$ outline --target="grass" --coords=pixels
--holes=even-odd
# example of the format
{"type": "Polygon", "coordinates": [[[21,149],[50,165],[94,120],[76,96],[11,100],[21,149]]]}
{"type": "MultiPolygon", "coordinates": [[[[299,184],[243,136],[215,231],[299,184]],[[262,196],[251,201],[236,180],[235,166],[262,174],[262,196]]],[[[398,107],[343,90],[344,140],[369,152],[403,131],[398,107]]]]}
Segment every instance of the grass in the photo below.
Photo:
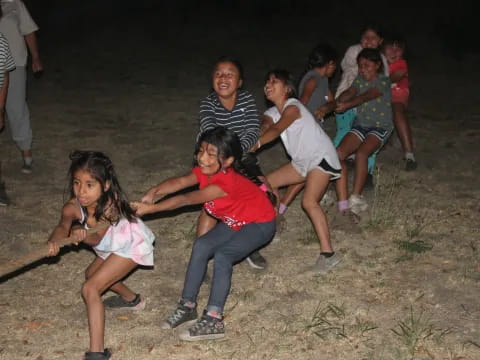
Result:
{"type": "Polygon", "coordinates": [[[361,319],[360,317],[355,317],[353,321],[345,309],[343,305],[337,305],[330,303],[324,306],[320,303],[319,303],[314,312],[311,319],[307,323],[305,330],[312,333],[322,339],[327,340],[328,338],[345,339],[351,340],[354,337],[363,337],[366,333],[378,328],[376,324],[368,320],[361,319]]]}
{"type": "Polygon", "coordinates": [[[396,263],[404,261],[412,260],[415,254],[423,253],[432,249],[434,246],[422,240],[418,240],[412,241],[404,240],[402,241],[398,241],[396,242],[399,249],[405,252],[394,261],[398,262],[396,263]]]}
{"type": "Polygon", "coordinates": [[[304,244],[306,245],[319,242],[318,238],[314,229],[312,226],[308,226],[304,231],[304,235],[301,237],[300,241],[304,244]]]}
{"type": "Polygon", "coordinates": [[[381,167],[378,167],[375,173],[374,191],[372,203],[370,209],[370,215],[367,226],[375,228],[383,229],[393,225],[395,220],[395,213],[393,210],[396,208],[395,203],[395,198],[398,191],[398,175],[395,173],[390,179],[384,179],[382,174],[381,167]]]}
{"type": "Polygon", "coordinates": [[[411,305],[409,314],[405,319],[398,322],[395,328],[391,329],[394,334],[398,336],[407,349],[408,356],[410,360],[414,359],[420,344],[428,339],[433,338],[437,343],[441,342],[445,335],[451,332],[450,328],[445,330],[435,329],[433,324],[431,321],[431,317],[426,315],[423,310],[416,313],[411,305]]]}

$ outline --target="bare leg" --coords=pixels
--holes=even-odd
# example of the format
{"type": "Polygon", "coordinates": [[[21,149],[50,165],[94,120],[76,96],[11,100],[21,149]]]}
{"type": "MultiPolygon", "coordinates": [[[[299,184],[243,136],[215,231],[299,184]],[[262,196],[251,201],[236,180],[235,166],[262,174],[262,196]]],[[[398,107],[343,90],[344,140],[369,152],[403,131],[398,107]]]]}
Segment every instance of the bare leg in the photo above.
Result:
{"type": "Polygon", "coordinates": [[[305,178],[300,175],[293,167],[290,163],[283,166],[267,175],[267,179],[274,191],[278,191],[278,188],[284,186],[298,184],[305,182],[305,178]]]}
{"type": "Polygon", "coordinates": [[[295,198],[299,192],[303,189],[305,185],[304,183],[299,183],[301,184],[292,185],[288,186],[287,190],[286,191],[282,197],[280,201],[280,203],[284,204],[285,206],[289,206],[295,198]]]}
{"type": "MultiPolygon", "coordinates": [[[[122,281],[118,281],[107,290],[110,290],[121,296],[125,301],[130,302],[134,300],[136,296],[136,293],[126,286],[122,281]]],[[[97,256],[93,262],[89,266],[86,270],[85,275],[86,280],[92,277],[96,272],[102,265],[105,261],[103,259],[97,256]]]]}
{"type": "Polygon", "coordinates": [[[322,252],[333,252],[331,244],[327,219],[324,212],[319,204],[328,186],[331,175],[317,169],[313,169],[307,176],[305,191],[302,200],[302,206],[309,217],[312,223],[320,243],[320,248],[322,252]]]}
{"type": "Polygon", "coordinates": [[[368,172],[368,168],[367,164],[368,160],[368,157],[378,149],[379,149],[382,144],[380,140],[376,136],[372,135],[368,135],[365,140],[358,148],[356,152],[355,161],[355,174],[354,181],[353,194],[360,195],[362,194],[367,176],[368,172]]]}
{"type": "Polygon", "coordinates": [[[401,103],[392,103],[393,116],[395,127],[402,145],[404,152],[408,152],[413,153],[413,143],[412,138],[411,129],[408,122],[405,105],[401,103]]]}
{"type": "Polygon", "coordinates": [[[349,155],[355,152],[357,148],[362,144],[361,140],[356,135],[351,133],[347,133],[344,137],[337,149],[337,153],[341,164],[341,176],[336,182],[336,189],[338,201],[343,201],[348,199],[348,183],[347,178],[348,172],[345,160],[349,155]]]}
{"type": "Polygon", "coordinates": [[[111,254],[106,260],[102,262],[98,268],[86,282],[82,285],[82,295],[86,303],[88,316],[90,340],[90,352],[104,352],[104,337],[105,317],[104,306],[101,297],[102,293],[125,276],[138,265],[130,259],[111,254]]]}

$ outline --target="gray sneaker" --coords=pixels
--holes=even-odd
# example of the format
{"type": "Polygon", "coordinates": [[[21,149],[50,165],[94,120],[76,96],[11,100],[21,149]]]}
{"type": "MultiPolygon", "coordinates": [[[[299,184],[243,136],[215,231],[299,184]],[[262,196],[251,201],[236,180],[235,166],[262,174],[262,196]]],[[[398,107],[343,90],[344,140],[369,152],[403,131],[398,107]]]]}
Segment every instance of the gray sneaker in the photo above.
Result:
{"type": "Polygon", "coordinates": [[[197,313],[196,308],[190,308],[183,304],[182,300],[178,303],[177,307],[173,313],[160,325],[162,329],[173,329],[183,324],[191,325],[197,321],[197,313]]]}
{"type": "Polygon", "coordinates": [[[258,250],[250,254],[250,256],[246,258],[246,259],[248,263],[252,268],[259,269],[265,269],[267,266],[267,260],[262,256],[258,250]]]}
{"type": "Polygon", "coordinates": [[[125,300],[120,296],[112,296],[108,298],[103,301],[105,308],[116,309],[128,310],[137,311],[145,309],[146,302],[144,298],[140,294],[136,294],[136,297],[130,302],[125,300]]]}
{"type": "Polygon", "coordinates": [[[342,256],[337,252],[335,254],[330,257],[326,257],[322,255],[319,256],[315,264],[312,268],[313,271],[319,274],[325,274],[331,270],[334,267],[342,260],[342,256]]]}
{"type": "Polygon", "coordinates": [[[0,183],[0,206],[8,206],[10,203],[10,201],[6,193],[5,185],[2,181],[2,183],[0,183]]]}
{"type": "Polygon", "coordinates": [[[186,341],[190,341],[211,340],[223,338],[225,335],[225,329],[223,319],[223,317],[219,319],[208,315],[205,310],[202,316],[194,325],[187,329],[182,330],[179,334],[179,339],[186,341]]]}

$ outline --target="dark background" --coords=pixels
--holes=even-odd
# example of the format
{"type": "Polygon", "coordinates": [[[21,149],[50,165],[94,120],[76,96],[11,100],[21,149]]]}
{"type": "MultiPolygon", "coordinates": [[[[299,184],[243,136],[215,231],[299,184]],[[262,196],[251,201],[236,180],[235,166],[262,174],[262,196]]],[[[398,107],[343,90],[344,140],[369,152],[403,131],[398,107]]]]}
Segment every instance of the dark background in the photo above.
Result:
{"type": "MultiPolygon", "coordinates": [[[[366,0],[362,1],[346,0],[335,1],[309,0],[187,0],[169,1],[139,0],[135,1],[115,0],[83,0],[79,1],[51,0],[24,0],[41,29],[40,37],[48,36],[50,41],[44,41],[44,46],[51,46],[51,40],[73,42],[88,39],[95,33],[111,27],[118,29],[119,35],[139,26],[143,26],[153,38],[160,36],[174,36],[186,26],[197,25],[197,37],[192,35],[192,41],[201,40],[202,32],[209,28],[205,26],[206,22],[218,22],[219,31],[229,31],[228,24],[235,23],[236,28],[248,29],[253,25],[278,26],[280,34],[300,34],[313,22],[318,22],[320,30],[322,24],[329,24],[337,36],[345,38],[346,43],[351,44],[357,41],[360,24],[368,23],[373,21],[379,23],[392,32],[401,33],[407,38],[422,34],[441,42],[443,54],[460,60],[469,54],[480,51],[480,41],[473,36],[477,31],[477,22],[472,1],[392,1],[366,0]],[[278,18],[284,20],[280,24],[278,18]]],[[[417,51],[422,49],[411,49],[417,51]]]]}

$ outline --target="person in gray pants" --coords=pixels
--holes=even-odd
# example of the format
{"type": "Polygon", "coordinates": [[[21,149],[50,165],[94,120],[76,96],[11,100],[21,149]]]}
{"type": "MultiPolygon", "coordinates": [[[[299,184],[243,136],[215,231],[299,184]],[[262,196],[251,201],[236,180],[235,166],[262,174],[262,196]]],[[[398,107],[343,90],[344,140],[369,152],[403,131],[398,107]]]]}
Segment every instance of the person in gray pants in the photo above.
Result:
{"type": "Polygon", "coordinates": [[[21,0],[0,0],[0,31],[8,41],[16,67],[16,69],[10,73],[8,92],[5,108],[6,114],[13,140],[21,151],[23,161],[22,172],[28,174],[32,172],[32,133],[29,109],[26,102],[26,87],[27,71],[26,71],[28,52],[30,52],[31,57],[32,71],[35,73],[40,73],[44,70],[39,55],[36,34],[38,27],[31,17],[27,9],[21,0]]]}

